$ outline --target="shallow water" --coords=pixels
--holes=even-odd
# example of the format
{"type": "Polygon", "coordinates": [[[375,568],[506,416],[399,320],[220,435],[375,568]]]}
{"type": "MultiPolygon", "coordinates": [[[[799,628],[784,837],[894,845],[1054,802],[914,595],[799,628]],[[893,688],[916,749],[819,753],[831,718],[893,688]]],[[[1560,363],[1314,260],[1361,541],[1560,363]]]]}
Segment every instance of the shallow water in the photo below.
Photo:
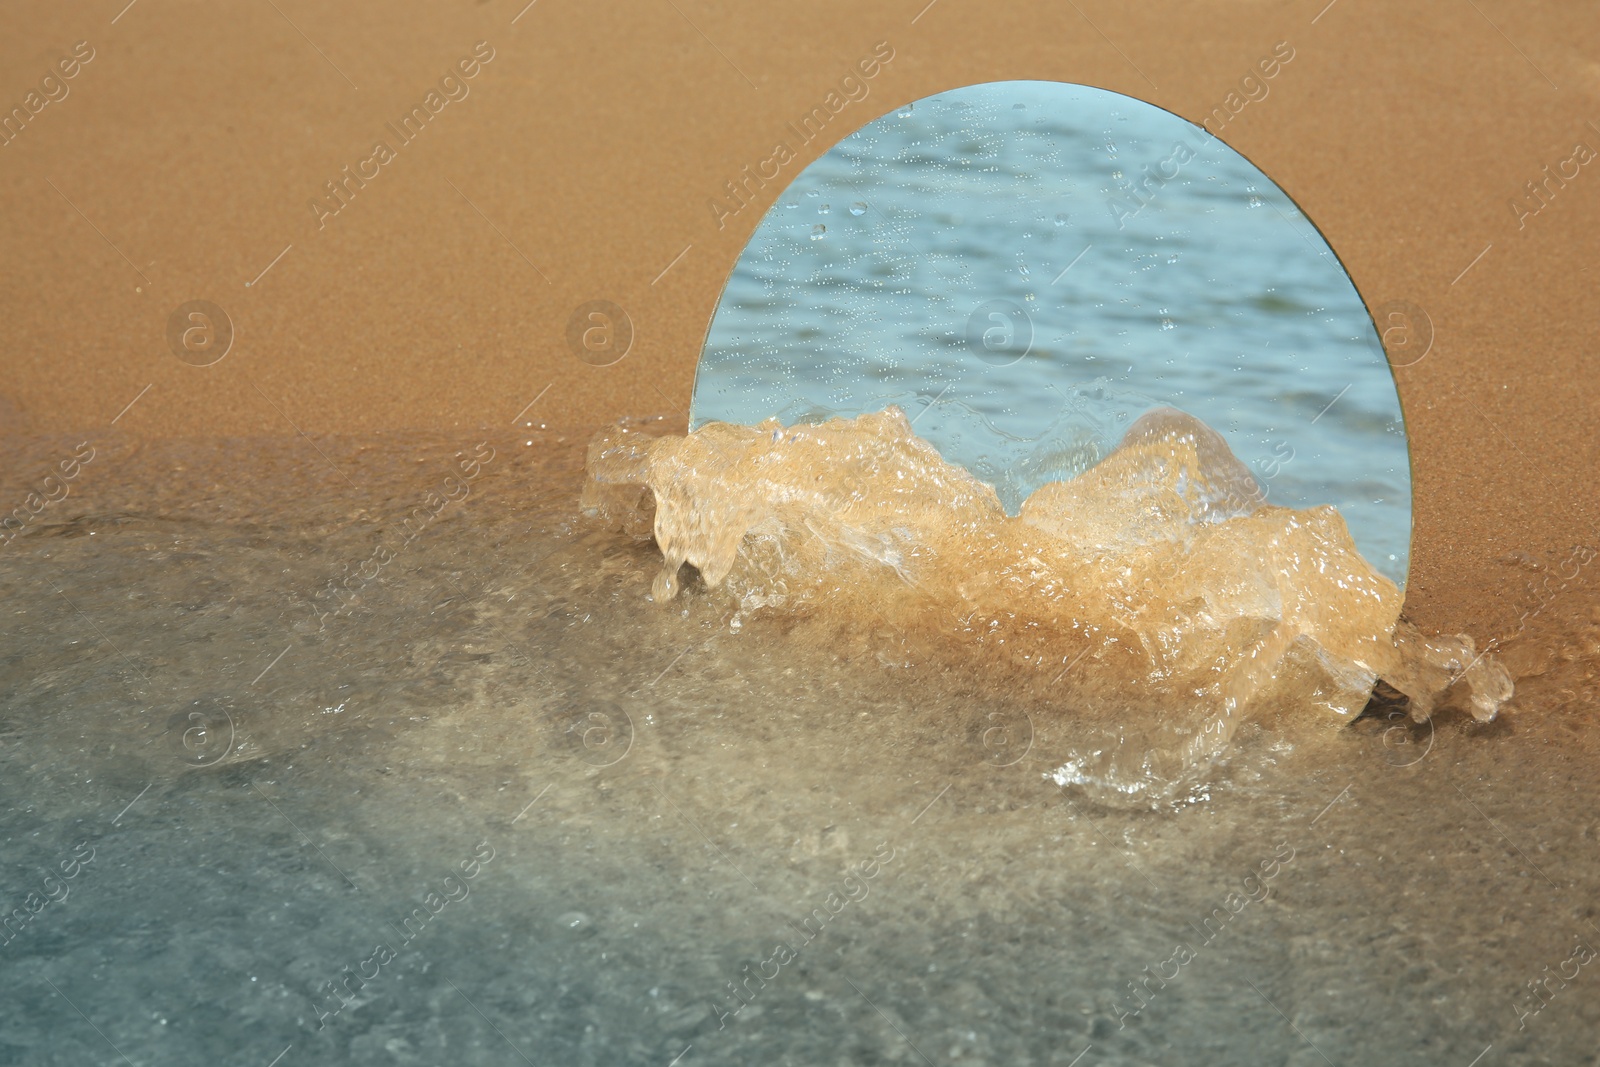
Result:
{"type": "MultiPolygon", "coordinates": [[[[576,1064],[1058,1064],[1595,1063],[1600,981],[1573,942],[1599,945],[1600,827],[1592,698],[1599,626],[1568,635],[1532,626],[1534,675],[1493,724],[1451,716],[1418,728],[1378,715],[1348,726],[1289,712],[1245,728],[1203,798],[1175,813],[1103,810],[1048,781],[1062,723],[1018,716],[1008,694],[958,666],[933,668],[888,627],[844,653],[792,621],[751,618],[734,631],[724,602],[693,581],[668,611],[646,601],[658,551],[577,521],[583,440],[490,435],[493,456],[465,477],[483,435],[144,443],[102,436],[70,490],[0,551],[4,638],[0,674],[0,905],[24,910],[0,948],[0,1063],[53,1064],[576,1064]],[[1536,1002],[1525,984],[1563,970],[1572,977],[1536,1002]],[[377,977],[336,997],[327,984],[364,969],[377,977]],[[354,574],[355,597],[317,596],[329,581],[354,574]]],[[[4,490],[17,501],[82,438],[8,442],[4,490]]]]}
{"type": "Polygon", "coordinates": [[[1350,720],[1364,709],[1379,679],[1408,698],[1412,719],[1426,722],[1436,707],[1459,706],[1487,723],[1514,689],[1498,658],[1463,636],[1426,635],[1400,620],[1400,590],[1362,558],[1336,508],[1292,509],[1265,503],[1265,491],[1215,430],[1176,408],[1157,408],[1141,416],[1103,460],[1074,478],[1046,483],[1007,516],[995,491],[915,434],[905,413],[893,405],[881,412],[785,427],[775,418],[750,427],[714,421],[687,435],[653,433],[626,420],[592,438],[581,510],[606,528],[654,542],[664,558],[650,594],[662,606],[675,599],[685,561],[735,610],[730,629],[755,612],[816,620],[835,645],[875,636],[856,629],[887,628],[924,670],[984,670],[1015,711],[1067,723],[1076,736],[1054,780],[1084,788],[1098,802],[1165,803],[1203,777],[1242,721],[1296,709],[1350,720]]]}

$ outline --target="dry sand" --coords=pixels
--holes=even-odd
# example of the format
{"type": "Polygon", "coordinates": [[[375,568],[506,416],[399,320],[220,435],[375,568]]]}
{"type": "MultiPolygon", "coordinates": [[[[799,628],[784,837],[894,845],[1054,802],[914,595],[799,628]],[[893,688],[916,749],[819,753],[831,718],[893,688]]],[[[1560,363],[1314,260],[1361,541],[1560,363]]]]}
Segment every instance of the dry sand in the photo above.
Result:
{"type": "MultiPolygon", "coordinates": [[[[1591,482],[1600,450],[1600,385],[1589,371],[1599,311],[1600,174],[1589,164],[1536,214],[1519,219],[1508,202],[1581,143],[1600,148],[1600,23],[1571,5],[1331,3],[981,4],[966,0],[750,6],[696,2],[595,5],[497,0],[468,5],[109,3],[11,6],[0,17],[0,105],[21,105],[56,61],[86,40],[94,56],[0,151],[1,427],[26,433],[121,431],[136,436],[359,432],[406,427],[507,428],[519,414],[580,433],[616,416],[686,407],[700,344],[723,283],[760,215],[746,210],[720,229],[706,201],[882,40],[896,57],[829,129],[828,143],[904,102],[966,83],[1013,78],[1070,80],[1131,94],[1198,121],[1279,41],[1290,41],[1297,58],[1221,135],[1281,184],[1325,234],[1371,309],[1401,299],[1426,309],[1436,333],[1431,352],[1396,373],[1414,448],[1416,531],[1407,611],[1419,623],[1488,636],[1510,633],[1531,603],[1524,570],[1502,562],[1513,552],[1552,566],[1599,538],[1591,482]],[[318,219],[307,203],[378,140],[481,40],[494,58],[334,216],[318,219]],[[227,358],[203,369],[178,361],[164,339],[170,312],[196,298],[222,306],[238,332],[227,358]],[[625,359],[600,369],[575,359],[564,341],[569,315],[594,298],[625,307],[637,336],[625,359]]],[[[1586,580],[1542,609],[1546,623],[1592,604],[1586,580]]]]}

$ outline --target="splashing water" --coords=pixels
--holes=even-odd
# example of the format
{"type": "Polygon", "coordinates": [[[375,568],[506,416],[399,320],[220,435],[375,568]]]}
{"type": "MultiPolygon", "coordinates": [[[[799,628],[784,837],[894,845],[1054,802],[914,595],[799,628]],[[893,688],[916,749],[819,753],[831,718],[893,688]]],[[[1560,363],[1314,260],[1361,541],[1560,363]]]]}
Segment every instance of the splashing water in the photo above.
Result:
{"type": "Polygon", "coordinates": [[[1380,678],[1405,695],[1418,722],[1448,703],[1486,722],[1511,695],[1510,675],[1466,637],[1428,637],[1400,620],[1401,592],[1360,556],[1337,509],[1274,507],[1220,434],[1184,412],[1161,407],[1138,418],[1115,450],[1076,478],[1044,484],[1010,517],[989,485],[942,458],[893,406],[879,413],[809,425],[710,423],[685,436],[649,436],[624,423],[600,432],[589,445],[584,512],[637,537],[653,536],[665,559],[652,594],[663,605],[677,595],[685,561],[744,616],[759,612],[823,619],[838,627],[873,618],[916,637],[937,656],[996,672],[1074,738],[1051,778],[1107,801],[1159,804],[1196,785],[1243,721],[1319,709],[1338,723],[1359,714],[1380,678]]]}

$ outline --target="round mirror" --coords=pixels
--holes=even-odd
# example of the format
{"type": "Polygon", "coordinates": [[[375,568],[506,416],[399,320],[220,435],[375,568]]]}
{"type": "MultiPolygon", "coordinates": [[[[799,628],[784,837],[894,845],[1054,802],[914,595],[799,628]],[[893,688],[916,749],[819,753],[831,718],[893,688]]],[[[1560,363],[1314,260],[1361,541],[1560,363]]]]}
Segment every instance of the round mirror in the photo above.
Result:
{"type": "Polygon", "coordinates": [[[1013,80],[965,87],[919,100],[850,134],[799,174],[763,218],[733,270],[708,331],[694,386],[690,427],[706,422],[813,422],[900,405],[918,435],[995,488],[1010,514],[1040,485],[1072,477],[1106,456],[1140,414],[1164,404],[1191,413],[1222,434],[1274,505],[1336,505],[1373,568],[1404,585],[1411,527],[1409,454],[1393,376],[1365,305],[1325,240],[1270,178],[1203,128],[1139,100],[1081,85],[1013,80]]]}

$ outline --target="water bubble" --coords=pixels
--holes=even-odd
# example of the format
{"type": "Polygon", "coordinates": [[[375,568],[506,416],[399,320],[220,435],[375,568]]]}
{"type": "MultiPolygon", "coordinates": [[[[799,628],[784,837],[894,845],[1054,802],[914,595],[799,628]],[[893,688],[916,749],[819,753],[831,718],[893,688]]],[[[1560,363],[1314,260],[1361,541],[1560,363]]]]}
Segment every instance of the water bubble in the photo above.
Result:
{"type": "Polygon", "coordinates": [[[831,205],[827,204],[821,204],[818,209],[818,214],[826,214],[831,212],[831,205]]]}
{"type": "Polygon", "coordinates": [[[826,232],[826,227],[822,224],[816,224],[812,229],[809,236],[811,240],[818,240],[822,239],[826,232]]]}
{"type": "Polygon", "coordinates": [[[1068,221],[1068,215],[1059,213],[1054,216],[1053,222],[1056,227],[1062,227],[1066,225],[1068,221]]]}
{"type": "Polygon", "coordinates": [[[595,931],[594,923],[591,917],[580,911],[569,911],[557,917],[555,921],[556,925],[561,931],[579,934],[589,934],[595,931]]]}
{"type": "Polygon", "coordinates": [[[867,209],[867,203],[858,201],[850,204],[849,211],[851,215],[859,217],[865,213],[867,209]]]}

